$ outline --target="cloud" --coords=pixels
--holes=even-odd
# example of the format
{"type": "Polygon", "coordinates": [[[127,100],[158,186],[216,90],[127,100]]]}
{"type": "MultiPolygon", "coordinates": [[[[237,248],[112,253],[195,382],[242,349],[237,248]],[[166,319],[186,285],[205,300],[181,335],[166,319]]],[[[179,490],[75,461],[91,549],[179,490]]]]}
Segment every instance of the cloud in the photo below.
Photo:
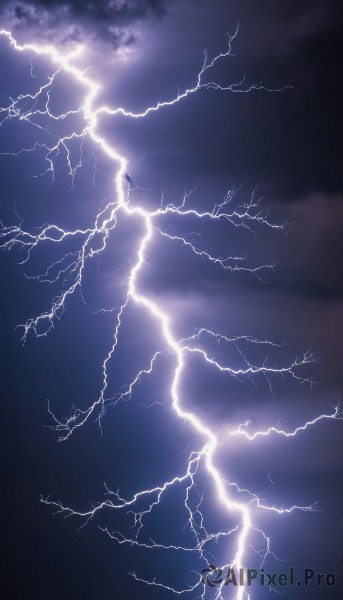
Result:
{"type": "Polygon", "coordinates": [[[36,1],[24,0],[12,1],[0,2],[0,12],[2,23],[20,36],[39,36],[40,39],[45,38],[59,44],[63,44],[73,41],[83,42],[95,39],[110,45],[115,49],[133,44],[137,36],[139,28],[144,22],[159,19],[166,14],[166,0],[92,0],[85,2],[81,0],[42,0],[36,1]]]}

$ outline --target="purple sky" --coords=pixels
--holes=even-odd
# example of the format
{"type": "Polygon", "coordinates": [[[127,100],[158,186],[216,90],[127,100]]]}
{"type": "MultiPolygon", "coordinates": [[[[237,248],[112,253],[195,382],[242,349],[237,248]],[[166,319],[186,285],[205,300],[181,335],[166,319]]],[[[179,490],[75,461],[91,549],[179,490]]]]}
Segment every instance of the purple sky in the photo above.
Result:
{"type": "MultiPolygon", "coordinates": [[[[253,232],[205,225],[192,238],[216,254],[246,254],[249,265],[277,262],[276,271],[265,274],[263,283],[251,274],[225,272],[200,260],[176,243],[167,245],[159,238],[151,246],[140,288],[169,310],[178,336],[189,337],[195,328],[204,327],[229,335],[249,335],[288,344],[269,361],[288,360],[311,348],[319,362],[305,368],[305,375],[316,378],[315,386],[274,378],[272,395],[263,377],[243,383],[218,377],[196,361],[190,362],[182,387],[190,407],[215,428],[249,419],[264,427],[280,423],[291,428],[330,409],[342,395],[342,209],[341,84],[342,19],[336,2],[236,1],[119,1],[111,2],[1,2],[1,24],[22,41],[53,42],[61,51],[81,42],[87,48],[79,64],[102,86],[100,101],[138,111],[194,83],[206,47],[210,57],[226,48],[227,36],[240,23],[239,34],[233,45],[233,56],[221,61],[210,76],[223,84],[241,81],[261,82],[270,89],[293,86],[281,93],[255,92],[244,94],[203,90],[179,104],[139,120],[106,117],[100,129],[129,160],[129,175],[137,187],[131,194],[133,204],[157,208],[163,193],[165,203],[178,203],[185,192],[196,188],[189,200],[190,206],[209,209],[221,202],[228,189],[239,188],[237,203],[247,201],[255,187],[271,221],[288,223],[287,234],[257,226],[253,232]]],[[[153,553],[117,545],[99,531],[97,525],[115,528],[127,524],[105,514],[76,534],[80,522],[51,516],[52,511],[39,503],[40,493],[83,508],[103,497],[102,481],[128,495],[147,485],[155,485],[184,467],[186,447],[197,443],[194,433],[170,413],[168,359],[137,390],[131,401],[111,409],[103,421],[103,436],[92,420],[65,443],[57,444],[45,403],[48,398],[59,416],[69,415],[73,404],[88,406],[97,395],[101,381],[101,363],[111,341],[113,314],[96,315],[93,309],[118,307],[125,291],[123,287],[140,234],[139,226],[123,222],[99,265],[93,264],[85,278],[83,291],[90,310],[75,296],[49,336],[37,340],[30,336],[23,348],[15,326],[48,307],[56,288],[23,278],[19,254],[2,252],[3,428],[6,572],[4,586],[6,598],[105,600],[136,596],[151,600],[173,597],[166,592],[135,583],[127,571],[179,585],[191,579],[191,572],[204,566],[181,556],[153,553]],[[164,404],[148,411],[140,405],[162,400],[164,404]]],[[[247,443],[225,444],[218,458],[223,473],[277,505],[319,502],[322,512],[296,514],[278,519],[262,515],[260,523],[272,538],[274,552],[289,565],[339,573],[340,561],[341,451],[341,423],[325,423],[296,440],[261,441],[253,451],[247,443]],[[274,483],[268,490],[270,472],[274,483]]],[[[31,178],[47,167],[42,154],[0,157],[0,172],[3,202],[1,220],[6,226],[18,222],[15,209],[29,230],[50,221],[68,227],[86,227],[113,189],[113,169],[91,144],[85,144],[85,159],[71,191],[63,157],[57,160],[54,183],[49,175],[31,178]]],[[[142,311],[130,308],[123,322],[122,344],[109,372],[113,388],[126,384],[144,356],[160,342],[155,326],[142,311]]],[[[0,38],[1,105],[34,85],[29,57],[20,57],[0,38]]],[[[14,120],[0,127],[0,152],[15,152],[51,135],[14,120]]],[[[151,523],[148,536],[162,536],[164,543],[185,525],[177,491],[151,523]]],[[[78,103],[80,90],[63,75],[56,83],[52,100],[57,111],[78,103]]],[[[285,589],[285,598],[339,599],[343,590],[339,576],[336,588],[285,589]]],[[[31,275],[57,258],[50,250],[36,254],[24,271],[31,275]]],[[[207,516],[214,526],[221,515],[205,476],[200,485],[208,490],[207,516]]],[[[181,224],[171,218],[163,222],[169,233],[190,234],[195,227],[191,219],[181,224]]],[[[49,63],[32,58],[33,73],[39,82],[52,72],[49,63]]],[[[78,120],[48,126],[55,136],[79,125],[78,120]]],[[[263,361],[268,351],[252,350],[252,360],[263,361]]],[[[270,597],[269,590],[256,590],[254,600],[270,597]]],[[[236,361],[237,357],[217,348],[217,356],[236,361]]]]}

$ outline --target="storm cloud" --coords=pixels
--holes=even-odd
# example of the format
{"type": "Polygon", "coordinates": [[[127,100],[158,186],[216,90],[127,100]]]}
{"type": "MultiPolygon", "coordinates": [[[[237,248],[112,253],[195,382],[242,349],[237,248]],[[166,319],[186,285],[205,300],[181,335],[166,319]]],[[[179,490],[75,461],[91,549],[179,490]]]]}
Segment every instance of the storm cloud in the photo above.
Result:
{"type": "Polygon", "coordinates": [[[165,0],[102,0],[85,2],[81,0],[69,0],[61,2],[54,0],[42,0],[38,1],[20,1],[0,2],[0,14],[3,22],[18,34],[23,33],[27,36],[30,32],[62,44],[71,41],[82,41],[94,39],[109,43],[113,48],[132,44],[135,40],[137,33],[137,26],[144,21],[149,21],[161,18],[166,14],[166,5],[165,0]]]}

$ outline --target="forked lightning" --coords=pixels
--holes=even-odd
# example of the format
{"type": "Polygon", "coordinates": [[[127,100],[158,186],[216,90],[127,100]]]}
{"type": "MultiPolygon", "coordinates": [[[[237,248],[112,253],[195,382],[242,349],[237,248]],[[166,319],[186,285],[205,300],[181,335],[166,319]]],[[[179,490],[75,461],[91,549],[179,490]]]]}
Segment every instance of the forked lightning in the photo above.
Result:
{"type": "MultiPolygon", "coordinates": [[[[2,227],[0,234],[2,249],[18,248],[24,253],[22,263],[27,262],[35,249],[46,244],[62,244],[72,237],[80,241],[78,251],[67,253],[36,278],[43,282],[61,282],[61,291],[46,311],[29,319],[23,325],[23,343],[30,332],[38,336],[46,336],[61,317],[72,294],[78,291],[82,294],[82,284],[88,261],[104,252],[114,228],[119,227],[120,214],[141,220],[144,232],[126,284],[126,299],[116,313],[113,329],[113,341],[102,364],[102,386],[94,403],[86,409],[78,409],[67,419],[58,419],[49,408],[61,440],[66,440],[93,415],[100,424],[108,406],[130,398],[142,378],[149,375],[162,354],[167,353],[173,356],[174,363],[170,393],[172,413],[184,422],[188,422],[202,441],[201,448],[190,453],[184,472],[150,488],[142,490],[127,498],[106,488],[106,499],[87,511],[77,511],[48,498],[42,498],[43,503],[54,506],[63,514],[80,518],[82,527],[104,508],[128,512],[133,516],[133,533],[128,537],[117,531],[105,530],[117,543],[138,546],[146,549],[197,553],[205,567],[211,562],[209,548],[211,543],[236,535],[234,555],[222,567],[231,567],[238,571],[244,567],[250,535],[260,535],[265,550],[256,550],[262,566],[271,551],[269,537],[253,523],[258,510],[271,511],[279,514],[316,509],[316,505],[283,507],[269,506],[257,495],[224,478],[216,463],[216,451],[226,438],[245,437],[251,444],[259,437],[281,435],[290,439],[322,421],[342,419],[339,407],[335,407],[331,413],[320,415],[293,430],[284,430],[278,426],[252,432],[251,421],[218,431],[200,419],[195,402],[192,411],[185,409],[180,389],[184,368],[191,356],[195,356],[216,371],[241,379],[252,378],[260,374],[271,384],[269,378],[274,375],[287,376],[304,381],[299,369],[314,359],[309,352],[281,367],[270,367],[267,363],[254,364],[247,358],[242,345],[261,344],[272,349],[278,345],[248,336],[230,338],[205,328],[195,331],[186,339],[177,339],[173,330],[173,315],[168,313],[165,307],[140,291],[138,277],[144,277],[145,258],[151,241],[158,235],[168,244],[179,243],[204,260],[230,271],[245,270],[260,278],[273,264],[250,267],[246,265],[244,256],[228,257],[215,256],[197,246],[185,235],[173,235],[161,227],[161,217],[168,214],[180,219],[192,218],[198,222],[221,221],[233,226],[251,228],[255,223],[282,230],[282,225],[272,223],[262,211],[254,195],[242,206],[231,209],[232,191],[210,211],[199,211],[189,207],[187,193],[179,205],[170,204],[151,210],[131,203],[127,160],[107,137],[100,136],[98,125],[103,115],[115,117],[121,115],[129,119],[141,119],[157,111],[166,109],[204,89],[214,88],[220,92],[246,93],[256,90],[272,91],[260,84],[249,85],[243,80],[225,87],[205,78],[217,62],[231,55],[231,46],[237,31],[228,39],[228,49],[211,60],[205,55],[203,64],[194,84],[171,100],[163,101],[136,113],[122,107],[96,106],[100,86],[75,64],[83,48],[65,54],[51,46],[37,43],[19,44],[9,31],[0,30],[0,35],[8,40],[14,51],[28,56],[31,61],[35,55],[45,58],[55,67],[46,82],[34,92],[10,98],[8,105],[0,109],[0,124],[13,119],[25,121],[40,129],[39,118],[44,117],[58,122],[75,115],[83,116],[83,126],[51,144],[34,143],[33,147],[19,149],[13,156],[42,149],[45,153],[46,167],[42,174],[54,174],[54,162],[59,152],[64,151],[70,176],[73,181],[82,162],[73,163],[69,145],[75,140],[90,139],[113,163],[115,187],[112,200],[97,213],[92,228],[68,230],[48,224],[33,232],[24,229],[22,224],[2,227]],[[128,385],[114,393],[109,390],[108,368],[119,342],[122,318],[129,304],[140,305],[151,315],[160,329],[165,345],[151,357],[128,385]],[[174,486],[184,486],[184,504],[193,545],[167,545],[151,539],[142,538],[144,519],[174,486]],[[196,503],[192,494],[201,468],[207,471],[219,501],[227,511],[229,523],[233,516],[237,521],[235,526],[209,532],[202,509],[203,496],[196,503]],[[68,73],[85,96],[82,105],[63,114],[54,114],[49,105],[55,80],[59,73],[68,73]],[[236,349],[245,365],[239,369],[220,362],[204,349],[205,341],[213,338],[236,349]]],[[[188,593],[205,598],[207,587],[200,575],[187,587],[177,589],[156,579],[147,580],[133,572],[134,579],[179,594],[188,593]]],[[[242,585],[235,594],[235,599],[252,598],[248,589],[242,585]]],[[[224,580],[215,589],[215,600],[223,598],[224,580]]]]}

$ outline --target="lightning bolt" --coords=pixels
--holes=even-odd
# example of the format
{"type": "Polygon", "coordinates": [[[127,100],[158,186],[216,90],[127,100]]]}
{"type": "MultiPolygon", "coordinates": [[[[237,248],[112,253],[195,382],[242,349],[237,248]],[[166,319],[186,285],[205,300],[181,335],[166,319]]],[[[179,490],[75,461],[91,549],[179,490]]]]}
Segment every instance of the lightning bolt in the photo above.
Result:
{"type": "MultiPolygon", "coordinates": [[[[153,113],[170,107],[203,89],[214,89],[221,92],[248,93],[254,90],[273,91],[260,84],[247,84],[245,80],[225,87],[205,78],[217,62],[231,56],[231,47],[238,30],[228,38],[228,49],[209,60],[206,52],[194,85],[170,100],[160,102],[136,113],[122,107],[96,106],[100,87],[74,64],[82,52],[82,46],[66,55],[50,45],[19,44],[10,32],[2,29],[0,35],[8,40],[15,52],[27,54],[32,67],[32,56],[45,57],[56,68],[45,83],[34,92],[9,99],[8,105],[0,109],[0,126],[14,118],[42,129],[41,118],[59,122],[78,116],[82,117],[82,127],[50,143],[36,143],[30,148],[23,148],[11,154],[15,156],[36,151],[43,151],[46,164],[45,170],[35,175],[54,175],[56,157],[64,153],[72,184],[82,163],[82,145],[87,137],[114,164],[114,199],[97,213],[92,227],[68,231],[52,224],[46,224],[33,232],[24,229],[22,219],[18,225],[2,226],[0,236],[2,249],[19,249],[23,255],[22,264],[28,262],[36,248],[65,243],[72,238],[79,242],[79,250],[64,253],[62,258],[52,263],[44,273],[31,277],[47,283],[61,282],[61,292],[53,300],[50,308],[21,325],[23,344],[29,334],[45,337],[61,317],[71,296],[78,291],[82,295],[82,285],[87,263],[105,250],[113,230],[119,227],[123,216],[140,221],[143,231],[133,265],[127,278],[125,300],[115,313],[113,328],[113,340],[102,364],[102,384],[97,399],[86,409],[77,408],[69,418],[59,419],[48,407],[60,440],[66,440],[93,415],[100,425],[108,407],[130,399],[143,377],[149,376],[162,355],[172,356],[171,409],[178,418],[188,423],[201,440],[200,447],[189,454],[184,472],[154,487],[142,490],[127,498],[105,486],[105,499],[86,511],[78,511],[49,498],[41,498],[43,503],[54,506],[58,512],[81,519],[81,528],[103,510],[124,511],[133,517],[133,532],[129,537],[120,532],[102,528],[115,542],[152,550],[156,549],[194,553],[208,566],[211,556],[211,544],[235,536],[235,549],[231,560],[221,567],[244,568],[250,536],[256,534],[263,542],[263,550],[255,549],[263,566],[268,555],[274,555],[270,548],[270,538],[254,523],[257,510],[270,511],[280,515],[298,510],[305,511],[316,510],[317,505],[284,507],[268,506],[260,496],[225,479],[216,463],[216,453],[226,438],[242,437],[253,443],[260,437],[279,435],[290,438],[300,434],[321,421],[342,419],[340,407],[334,407],[330,414],[322,414],[289,432],[274,426],[262,431],[252,431],[250,420],[233,429],[217,430],[203,421],[194,410],[186,410],[180,390],[183,373],[190,356],[194,355],[214,371],[242,380],[264,376],[271,390],[271,377],[278,375],[312,383],[301,375],[300,368],[316,359],[309,351],[284,366],[272,366],[266,361],[261,364],[252,363],[244,349],[248,346],[261,345],[272,350],[279,346],[268,340],[260,340],[249,336],[229,337],[205,328],[197,330],[186,339],[178,339],[174,333],[172,317],[162,305],[140,291],[139,277],[143,277],[148,249],[153,239],[159,236],[172,246],[181,245],[202,259],[229,271],[248,271],[262,280],[263,273],[275,265],[246,266],[246,256],[216,256],[196,245],[189,236],[172,234],[162,228],[163,217],[170,214],[181,220],[192,217],[197,223],[221,221],[231,226],[251,229],[257,224],[281,230],[284,226],[271,222],[260,206],[255,193],[241,206],[231,208],[235,193],[232,189],[211,211],[200,211],[188,207],[188,193],[179,204],[163,205],[153,211],[130,202],[131,180],[127,175],[128,161],[107,139],[99,134],[99,121],[104,115],[132,119],[142,119],[153,113]],[[159,328],[164,344],[126,386],[113,393],[109,390],[108,367],[118,346],[123,315],[130,304],[141,306],[155,321],[159,328]],[[168,545],[152,539],[143,541],[142,534],[145,519],[174,487],[183,488],[188,527],[194,543],[189,545],[168,545]],[[234,514],[237,524],[218,531],[208,531],[202,509],[204,494],[196,495],[196,482],[201,472],[207,473],[219,501],[227,513],[229,522],[234,514]],[[50,107],[54,82],[60,74],[69,74],[84,93],[82,103],[78,108],[56,115],[50,107]],[[221,362],[203,348],[209,339],[234,348],[243,363],[238,369],[221,362]],[[69,147],[75,140],[81,144],[81,158],[74,164],[69,147]]],[[[201,597],[205,599],[207,588],[201,576],[185,588],[177,589],[154,579],[147,580],[131,572],[137,581],[173,592],[178,595],[201,591],[201,597]]],[[[235,599],[250,598],[247,587],[241,585],[235,599]]],[[[216,587],[215,600],[222,598],[223,581],[216,587]]]]}

